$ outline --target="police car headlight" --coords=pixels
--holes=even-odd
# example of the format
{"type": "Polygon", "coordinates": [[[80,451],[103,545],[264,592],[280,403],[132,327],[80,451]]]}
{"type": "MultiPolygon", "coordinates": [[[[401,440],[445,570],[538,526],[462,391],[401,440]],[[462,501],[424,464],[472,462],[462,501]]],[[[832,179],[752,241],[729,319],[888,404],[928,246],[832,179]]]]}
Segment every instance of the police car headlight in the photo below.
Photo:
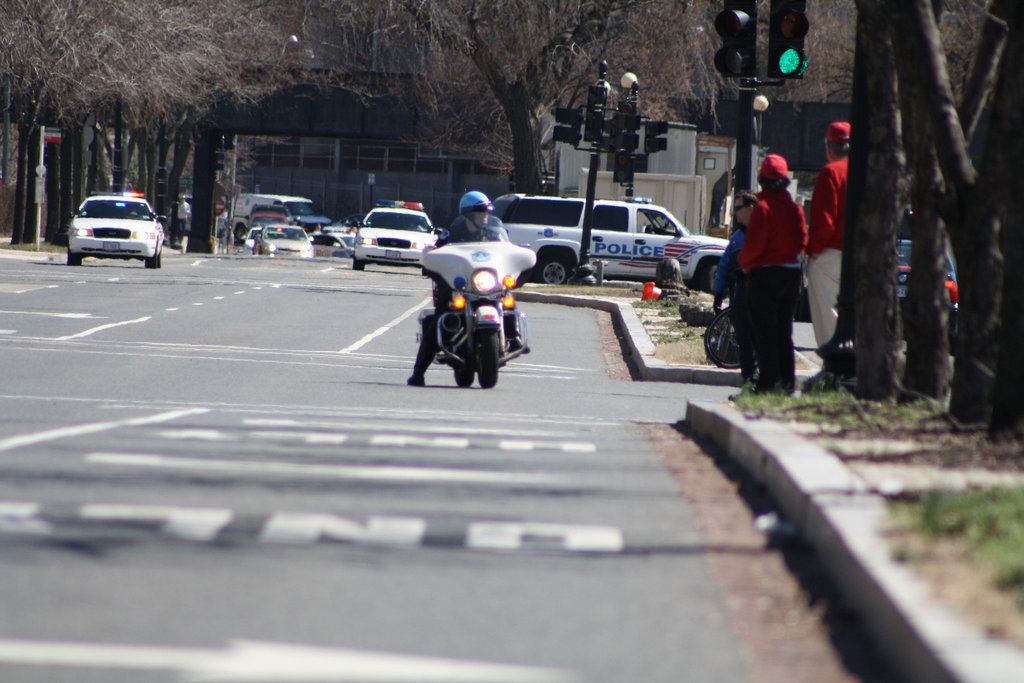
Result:
{"type": "Polygon", "coordinates": [[[489,293],[499,288],[499,280],[494,272],[487,270],[477,270],[472,277],[472,283],[475,290],[481,293],[489,293]]]}
{"type": "Polygon", "coordinates": [[[154,232],[138,231],[134,231],[132,235],[132,239],[145,240],[155,240],[156,236],[154,232]]]}
{"type": "Polygon", "coordinates": [[[376,242],[374,238],[368,237],[363,237],[360,241],[362,245],[367,246],[373,246],[376,242]]]}
{"type": "Polygon", "coordinates": [[[78,237],[89,237],[93,234],[91,228],[76,228],[74,231],[74,235],[78,237]]]}

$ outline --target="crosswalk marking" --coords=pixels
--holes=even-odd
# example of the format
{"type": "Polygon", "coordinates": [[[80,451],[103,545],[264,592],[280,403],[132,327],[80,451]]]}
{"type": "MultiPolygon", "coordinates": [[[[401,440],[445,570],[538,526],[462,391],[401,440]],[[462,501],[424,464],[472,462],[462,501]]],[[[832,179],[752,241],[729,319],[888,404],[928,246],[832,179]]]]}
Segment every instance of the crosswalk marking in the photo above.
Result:
{"type": "Polygon", "coordinates": [[[361,518],[327,512],[278,511],[260,515],[241,515],[228,508],[108,503],[87,503],[71,509],[59,505],[50,509],[36,502],[0,501],[0,547],[12,536],[75,539],[84,543],[102,529],[104,538],[114,538],[120,531],[124,540],[143,540],[148,535],[198,543],[237,542],[247,541],[268,544],[308,545],[326,542],[365,546],[461,548],[466,550],[508,552],[548,552],[582,554],[617,554],[629,551],[622,529],[609,525],[510,520],[467,520],[459,518],[427,518],[411,515],[371,515],[361,518]]]}

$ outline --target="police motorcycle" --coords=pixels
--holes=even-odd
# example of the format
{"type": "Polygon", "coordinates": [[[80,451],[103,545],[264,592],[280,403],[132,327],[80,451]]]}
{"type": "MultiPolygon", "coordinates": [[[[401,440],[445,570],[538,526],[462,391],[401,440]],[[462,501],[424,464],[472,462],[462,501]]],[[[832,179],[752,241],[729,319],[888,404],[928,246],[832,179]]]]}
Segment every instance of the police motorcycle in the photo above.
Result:
{"type": "MultiPolygon", "coordinates": [[[[532,250],[506,242],[489,241],[453,243],[425,252],[422,263],[423,269],[440,278],[451,288],[453,296],[449,310],[438,313],[435,328],[438,346],[435,362],[452,367],[457,386],[470,387],[476,375],[482,388],[492,388],[497,384],[499,368],[518,356],[529,352],[527,320],[525,314],[518,311],[512,291],[521,273],[535,266],[536,256],[532,250]]],[[[426,309],[420,315],[421,322],[435,311],[426,309]]]]}

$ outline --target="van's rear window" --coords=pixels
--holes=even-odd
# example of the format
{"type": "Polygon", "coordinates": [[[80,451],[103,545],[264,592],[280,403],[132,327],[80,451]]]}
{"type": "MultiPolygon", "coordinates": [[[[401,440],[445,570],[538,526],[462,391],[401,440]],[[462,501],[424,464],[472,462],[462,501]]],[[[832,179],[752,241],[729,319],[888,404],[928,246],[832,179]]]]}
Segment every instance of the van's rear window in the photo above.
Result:
{"type": "Polygon", "coordinates": [[[505,223],[524,224],[533,224],[557,227],[575,227],[579,225],[583,207],[583,201],[573,201],[538,199],[530,198],[513,203],[508,213],[501,218],[505,223]]]}

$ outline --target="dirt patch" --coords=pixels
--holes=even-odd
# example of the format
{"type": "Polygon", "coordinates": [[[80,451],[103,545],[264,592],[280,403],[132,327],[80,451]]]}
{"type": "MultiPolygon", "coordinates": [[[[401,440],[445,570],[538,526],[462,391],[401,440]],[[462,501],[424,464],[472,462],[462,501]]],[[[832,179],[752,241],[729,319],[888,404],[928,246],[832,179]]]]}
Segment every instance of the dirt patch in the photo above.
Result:
{"type": "Polygon", "coordinates": [[[786,548],[772,547],[755,527],[754,515],[772,507],[763,490],[752,482],[711,444],[699,444],[669,425],[644,425],[646,436],[657,447],[686,500],[704,544],[708,565],[723,597],[734,629],[742,645],[751,681],[762,683],[848,683],[854,681],[898,681],[858,622],[834,607],[839,599],[811,550],[797,544],[786,548]]]}

